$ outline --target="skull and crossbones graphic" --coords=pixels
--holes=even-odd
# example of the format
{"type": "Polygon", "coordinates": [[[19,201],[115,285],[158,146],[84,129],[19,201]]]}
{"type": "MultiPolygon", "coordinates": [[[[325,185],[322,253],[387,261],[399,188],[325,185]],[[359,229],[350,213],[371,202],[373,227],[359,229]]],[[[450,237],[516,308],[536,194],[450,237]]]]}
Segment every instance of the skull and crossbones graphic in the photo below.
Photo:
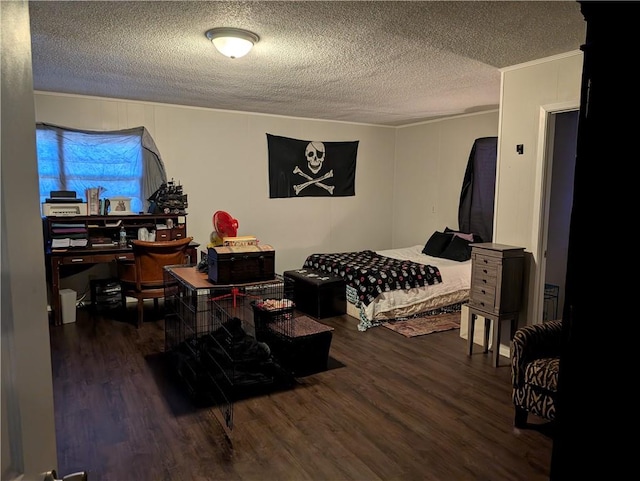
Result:
{"type": "MultiPolygon", "coordinates": [[[[313,141],[309,142],[305,150],[305,155],[307,162],[308,169],[312,174],[317,175],[322,168],[325,157],[325,145],[321,142],[313,141]]],[[[332,177],[333,177],[333,169],[321,176],[315,178],[301,170],[300,166],[296,166],[293,171],[294,174],[297,174],[306,179],[307,181],[300,184],[292,185],[296,196],[301,191],[311,185],[316,185],[326,190],[332,195],[335,187],[321,182],[332,177]]]]}

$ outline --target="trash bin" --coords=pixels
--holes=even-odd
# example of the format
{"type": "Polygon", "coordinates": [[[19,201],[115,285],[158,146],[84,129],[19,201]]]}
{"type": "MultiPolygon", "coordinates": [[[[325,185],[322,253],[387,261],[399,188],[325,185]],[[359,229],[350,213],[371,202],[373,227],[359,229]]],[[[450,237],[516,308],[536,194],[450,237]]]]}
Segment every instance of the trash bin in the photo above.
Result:
{"type": "Polygon", "coordinates": [[[60,293],[62,320],[64,324],[68,323],[72,323],[76,321],[76,310],[77,294],[75,290],[69,289],[61,289],[60,293]]]}

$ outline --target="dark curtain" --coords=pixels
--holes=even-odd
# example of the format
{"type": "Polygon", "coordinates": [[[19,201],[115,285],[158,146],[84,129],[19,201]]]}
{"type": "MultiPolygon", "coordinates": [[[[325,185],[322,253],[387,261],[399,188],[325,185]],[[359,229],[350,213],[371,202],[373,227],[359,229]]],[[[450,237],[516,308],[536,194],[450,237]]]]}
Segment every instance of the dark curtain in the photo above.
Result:
{"type": "Polygon", "coordinates": [[[492,242],[495,185],[496,177],[497,143],[498,137],[485,137],[476,139],[472,147],[464,177],[461,192],[458,218],[460,231],[475,234],[481,237],[483,242],[492,242]]]}

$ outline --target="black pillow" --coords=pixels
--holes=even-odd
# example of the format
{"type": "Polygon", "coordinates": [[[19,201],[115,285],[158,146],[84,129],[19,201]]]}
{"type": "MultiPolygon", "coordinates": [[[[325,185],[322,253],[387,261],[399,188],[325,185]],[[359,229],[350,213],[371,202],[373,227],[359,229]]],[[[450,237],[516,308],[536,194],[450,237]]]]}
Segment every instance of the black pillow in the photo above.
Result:
{"type": "Polygon", "coordinates": [[[447,247],[453,238],[454,237],[452,233],[445,233],[438,231],[434,232],[425,245],[422,251],[423,254],[435,257],[440,257],[442,253],[447,247]]]}
{"type": "Polygon", "coordinates": [[[465,261],[471,259],[471,251],[470,242],[458,236],[454,236],[451,241],[446,248],[440,255],[440,257],[456,261],[465,261]]]}

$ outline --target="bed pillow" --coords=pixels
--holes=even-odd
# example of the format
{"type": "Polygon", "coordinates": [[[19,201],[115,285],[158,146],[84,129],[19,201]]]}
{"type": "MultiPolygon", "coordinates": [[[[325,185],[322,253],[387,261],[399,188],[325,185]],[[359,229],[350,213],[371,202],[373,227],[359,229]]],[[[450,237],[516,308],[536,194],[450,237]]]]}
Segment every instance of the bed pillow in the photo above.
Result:
{"type": "Polygon", "coordinates": [[[471,242],[477,243],[481,243],[484,242],[482,238],[478,235],[473,233],[466,233],[459,231],[454,230],[448,227],[445,227],[445,233],[450,233],[456,235],[465,239],[471,242]]]}
{"type": "Polygon", "coordinates": [[[470,233],[454,232],[453,231],[453,235],[461,238],[468,241],[469,242],[474,242],[474,235],[470,233]]]}
{"type": "Polygon", "coordinates": [[[467,240],[459,236],[454,235],[450,242],[443,252],[441,253],[439,257],[461,262],[471,259],[471,252],[470,241],[467,240]]]}
{"type": "Polygon", "coordinates": [[[454,236],[450,233],[445,233],[437,231],[432,234],[423,248],[422,253],[434,257],[440,257],[442,253],[447,247],[450,243],[454,236]]]}

